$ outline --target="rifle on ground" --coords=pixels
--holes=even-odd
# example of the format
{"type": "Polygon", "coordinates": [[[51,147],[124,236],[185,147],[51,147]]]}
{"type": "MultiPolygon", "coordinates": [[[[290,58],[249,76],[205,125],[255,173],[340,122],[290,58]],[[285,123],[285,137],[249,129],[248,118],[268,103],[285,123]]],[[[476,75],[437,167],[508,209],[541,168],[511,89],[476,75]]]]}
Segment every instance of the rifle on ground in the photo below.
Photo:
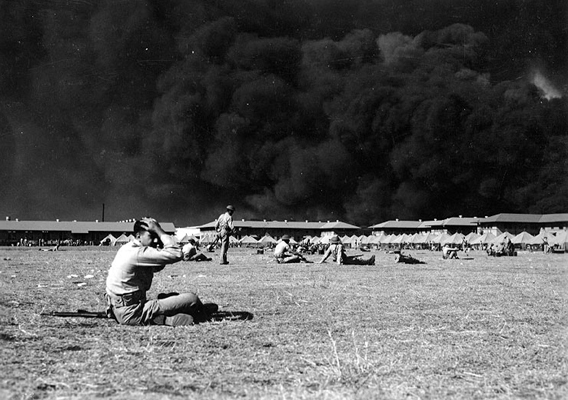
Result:
{"type": "Polygon", "coordinates": [[[106,312],[102,311],[88,311],[79,309],[75,312],[63,311],[64,312],[57,311],[53,311],[39,314],[42,316],[61,317],[71,317],[94,318],[102,318],[106,319],[109,318],[106,312]]]}

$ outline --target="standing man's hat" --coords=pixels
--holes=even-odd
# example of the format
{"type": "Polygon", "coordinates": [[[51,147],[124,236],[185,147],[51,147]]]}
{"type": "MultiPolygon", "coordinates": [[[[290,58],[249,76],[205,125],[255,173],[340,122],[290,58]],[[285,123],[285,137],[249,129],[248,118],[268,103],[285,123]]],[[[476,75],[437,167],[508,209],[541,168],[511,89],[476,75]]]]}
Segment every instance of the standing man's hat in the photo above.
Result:
{"type": "Polygon", "coordinates": [[[288,235],[283,235],[281,239],[284,240],[290,240],[290,236],[288,235]]]}
{"type": "Polygon", "coordinates": [[[330,243],[335,244],[341,243],[340,242],[340,240],[338,236],[334,236],[330,239],[330,243]]]}
{"type": "Polygon", "coordinates": [[[226,208],[226,209],[231,211],[235,211],[235,207],[231,205],[228,205],[226,208]]]}

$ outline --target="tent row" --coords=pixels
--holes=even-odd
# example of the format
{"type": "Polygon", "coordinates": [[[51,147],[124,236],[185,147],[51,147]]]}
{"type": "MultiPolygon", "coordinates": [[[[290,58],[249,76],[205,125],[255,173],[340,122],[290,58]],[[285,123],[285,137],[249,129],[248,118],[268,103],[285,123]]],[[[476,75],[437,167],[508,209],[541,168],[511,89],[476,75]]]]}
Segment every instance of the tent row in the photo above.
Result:
{"type": "Polygon", "coordinates": [[[122,245],[127,243],[130,241],[135,239],[133,235],[131,234],[127,236],[126,234],[123,234],[117,237],[116,237],[111,234],[109,234],[104,238],[100,241],[100,245],[106,244],[112,246],[122,245]]]}
{"type": "MultiPolygon", "coordinates": [[[[534,236],[527,232],[522,232],[517,235],[513,235],[507,232],[496,235],[488,232],[481,235],[473,232],[466,235],[459,233],[451,235],[444,233],[439,234],[431,233],[417,233],[410,235],[406,234],[346,236],[340,237],[343,244],[352,247],[390,245],[429,245],[433,244],[446,245],[461,245],[465,243],[474,246],[497,244],[501,244],[507,239],[516,245],[546,245],[568,249],[568,231],[549,232],[541,231],[538,235],[534,236]]],[[[277,243],[278,239],[274,238],[267,234],[260,239],[250,236],[246,236],[240,239],[230,236],[230,243],[234,244],[263,246],[277,243]]],[[[116,238],[111,233],[101,240],[101,244],[108,244],[112,246],[125,244],[134,239],[133,234],[127,235],[123,234],[116,238]]],[[[199,239],[193,236],[187,235],[177,241],[181,243],[187,243],[191,238],[202,244],[209,244],[217,241],[216,233],[206,233],[199,239]]],[[[311,244],[328,244],[331,236],[313,237],[307,236],[311,244]]],[[[297,242],[292,238],[289,242],[296,244],[297,242]]]]}
{"type": "MultiPolygon", "coordinates": [[[[501,244],[507,240],[517,245],[540,245],[547,244],[551,246],[556,245],[563,245],[568,242],[568,231],[550,232],[541,231],[538,235],[534,236],[527,232],[522,232],[517,235],[506,232],[496,235],[489,232],[483,234],[471,233],[465,235],[458,233],[451,235],[444,233],[439,234],[431,233],[417,233],[410,235],[405,234],[395,235],[376,235],[346,236],[340,237],[342,243],[354,247],[376,245],[428,245],[432,244],[447,245],[461,245],[465,243],[472,245],[482,245],[501,244]]],[[[267,235],[259,240],[249,237],[242,238],[240,243],[261,243],[276,242],[276,240],[267,235]]],[[[312,244],[328,244],[331,236],[325,236],[323,237],[307,237],[312,244]]]]}

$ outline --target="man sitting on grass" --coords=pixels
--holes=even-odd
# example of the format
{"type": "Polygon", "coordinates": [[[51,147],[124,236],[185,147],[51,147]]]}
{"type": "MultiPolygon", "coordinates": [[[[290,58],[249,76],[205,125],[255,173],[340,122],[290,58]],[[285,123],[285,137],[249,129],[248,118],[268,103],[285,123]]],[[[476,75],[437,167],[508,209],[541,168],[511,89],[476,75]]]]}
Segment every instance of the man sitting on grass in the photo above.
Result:
{"type": "Polygon", "coordinates": [[[458,254],[457,256],[458,248],[452,246],[452,245],[447,244],[443,246],[442,253],[443,259],[458,259],[458,254]]]}
{"type": "Polygon", "coordinates": [[[165,233],[157,221],[151,218],[144,218],[135,222],[133,232],[135,239],[120,248],[109,270],[106,285],[106,291],[109,308],[108,312],[112,314],[120,324],[129,325],[163,325],[176,326],[187,325],[207,321],[211,318],[211,314],[217,311],[216,304],[204,305],[195,293],[179,293],[159,294],[157,299],[147,301],[146,294],[151,286],[154,273],[162,270],[165,266],[179,261],[183,259],[182,251],[173,237],[165,233]],[[157,248],[158,239],[164,247],[157,248]]]}
{"type": "Polygon", "coordinates": [[[280,241],[276,246],[274,252],[275,258],[278,263],[297,263],[302,262],[311,263],[307,259],[300,254],[291,250],[289,245],[290,239],[290,235],[283,235],[280,241]]]}
{"type": "Polygon", "coordinates": [[[330,256],[332,256],[332,260],[338,264],[355,265],[375,265],[375,257],[374,255],[367,259],[363,259],[358,256],[350,256],[346,255],[345,250],[338,236],[333,236],[330,240],[330,245],[319,262],[319,263],[323,263],[330,256]]]}
{"type": "Polygon", "coordinates": [[[198,251],[196,241],[193,239],[189,239],[189,242],[182,247],[183,257],[184,261],[210,261],[213,259],[205,255],[205,254],[196,252],[198,251]]]}

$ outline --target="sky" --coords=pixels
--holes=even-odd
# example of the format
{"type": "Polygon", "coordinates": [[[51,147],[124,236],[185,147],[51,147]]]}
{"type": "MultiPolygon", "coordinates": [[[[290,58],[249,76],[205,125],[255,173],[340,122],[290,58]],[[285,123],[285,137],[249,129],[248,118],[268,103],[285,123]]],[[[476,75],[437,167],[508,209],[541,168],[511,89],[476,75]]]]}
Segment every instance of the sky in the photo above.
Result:
{"type": "Polygon", "coordinates": [[[482,216],[503,212],[540,213],[568,212],[567,6],[565,1],[493,0],[370,0],[346,1],[313,0],[165,1],[26,0],[0,3],[0,209],[6,217],[23,220],[120,220],[150,216],[184,227],[213,221],[229,203],[237,208],[235,219],[341,220],[364,227],[392,219],[439,219],[457,215],[482,216]]]}

